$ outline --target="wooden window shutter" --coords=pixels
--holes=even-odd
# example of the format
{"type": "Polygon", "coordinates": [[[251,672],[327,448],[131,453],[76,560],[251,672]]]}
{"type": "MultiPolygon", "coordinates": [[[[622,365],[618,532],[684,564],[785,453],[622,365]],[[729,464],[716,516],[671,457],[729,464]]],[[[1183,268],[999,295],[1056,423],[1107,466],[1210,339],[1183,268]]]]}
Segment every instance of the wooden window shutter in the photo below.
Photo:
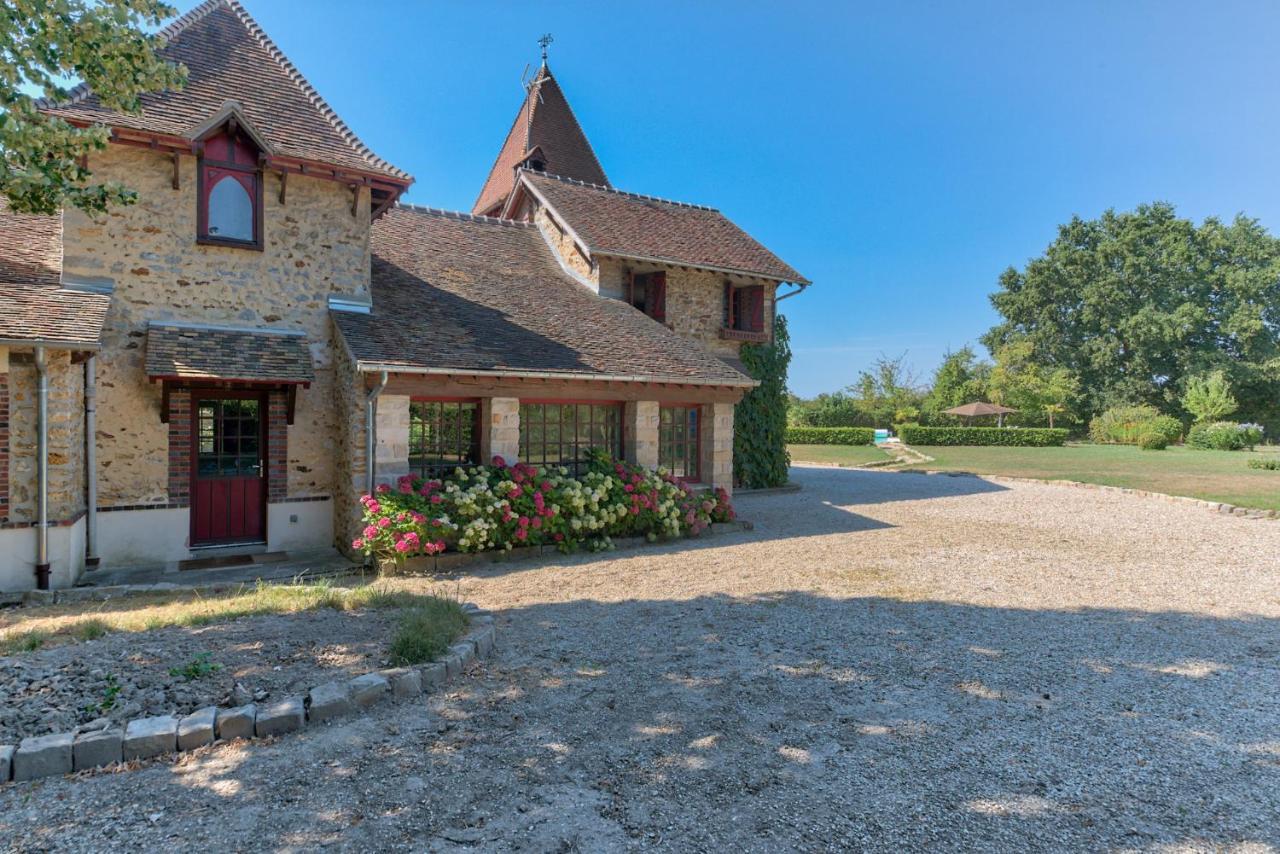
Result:
{"type": "Polygon", "coordinates": [[[629,270],[625,272],[626,280],[626,299],[629,304],[634,305],[634,299],[635,281],[636,277],[634,272],[629,270]]]}
{"type": "Polygon", "coordinates": [[[647,277],[646,302],[647,313],[654,319],[660,322],[665,322],[666,316],[666,272],[654,272],[647,277]]]}
{"type": "Polygon", "coordinates": [[[723,286],[724,302],[723,313],[723,322],[724,328],[729,329],[734,328],[734,288],[732,284],[726,280],[723,286]]]}
{"type": "Polygon", "coordinates": [[[750,325],[751,331],[758,332],[764,332],[764,290],[763,286],[756,286],[751,289],[751,321],[750,325]]]}

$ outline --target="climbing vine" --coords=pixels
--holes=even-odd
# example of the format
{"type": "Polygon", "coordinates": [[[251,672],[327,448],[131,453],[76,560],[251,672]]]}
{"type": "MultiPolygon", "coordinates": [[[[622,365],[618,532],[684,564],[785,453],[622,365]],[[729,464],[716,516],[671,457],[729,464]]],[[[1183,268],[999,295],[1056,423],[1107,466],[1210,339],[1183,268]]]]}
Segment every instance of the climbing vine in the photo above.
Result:
{"type": "Polygon", "coordinates": [[[748,344],[741,347],[740,358],[752,377],[760,381],[760,385],[747,394],[735,409],[734,454],[734,480],[737,485],[747,488],[765,488],[785,485],[788,479],[789,455],[786,448],[787,410],[786,378],[791,356],[789,337],[785,317],[776,314],[774,322],[773,342],[769,344],[748,344]]]}

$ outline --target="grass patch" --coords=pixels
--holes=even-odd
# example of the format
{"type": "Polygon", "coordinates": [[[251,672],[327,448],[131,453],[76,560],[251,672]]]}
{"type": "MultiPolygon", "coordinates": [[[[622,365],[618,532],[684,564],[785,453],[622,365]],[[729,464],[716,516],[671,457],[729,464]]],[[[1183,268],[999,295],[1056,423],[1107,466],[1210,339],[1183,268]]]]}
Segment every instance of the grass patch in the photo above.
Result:
{"type": "Polygon", "coordinates": [[[411,608],[403,616],[389,647],[390,656],[394,664],[401,666],[417,664],[433,660],[442,656],[454,639],[463,633],[468,626],[469,618],[456,601],[432,597],[430,601],[411,608]]]}
{"type": "Polygon", "coordinates": [[[852,466],[862,465],[873,462],[886,462],[892,459],[888,454],[877,447],[869,445],[787,445],[792,462],[806,462],[852,466]]]}
{"type": "Polygon", "coordinates": [[[193,628],[252,616],[301,612],[329,608],[340,611],[429,607],[444,600],[434,596],[392,590],[379,585],[341,587],[327,581],[303,584],[259,584],[224,594],[175,593],[123,598],[114,601],[17,608],[0,613],[0,656],[35,651],[48,644],[98,639],[109,632],[142,632],[177,626],[193,628]]]}
{"type": "Polygon", "coordinates": [[[1133,446],[1077,444],[1063,447],[1033,448],[1005,447],[919,447],[936,460],[914,466],[920,468],[1046,479],[1062,479],[1186,496],[1251,508],[1280,510],[1280,495],[1273,473],[1249,466],[1252,461],[1280,460],[1280,448],[1265,447],[1253,452],[1202,450],[1174,446],[1164,451],[1145,451],[1133,446]]]}

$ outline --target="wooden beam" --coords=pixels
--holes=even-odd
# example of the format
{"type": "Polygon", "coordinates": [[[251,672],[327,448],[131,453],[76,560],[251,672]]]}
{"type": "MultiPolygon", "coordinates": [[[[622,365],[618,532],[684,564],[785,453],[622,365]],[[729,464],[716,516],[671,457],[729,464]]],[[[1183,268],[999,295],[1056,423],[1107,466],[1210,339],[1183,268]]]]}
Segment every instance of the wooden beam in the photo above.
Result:
{"type": "Polygon", "coordinates": [[[287,180],[288,172],[284,171],[279,172],[280,185],[278,201],[281,206],[286,205],[287,185],[287,180]]]}
{"type": "Polygon", "coordinates": [[[358,184],[353,184],[351,187],[353,195],[352,201],[351,212],[353,218],[358,216],[360,195],[361,186],[358,184]]]}
{"type": "Polygon", "coordinates": [[[171,153],[173,171],[172,176],[172,189],[176,190],[180,190],[180,155],[177,151],[171,153]]]}

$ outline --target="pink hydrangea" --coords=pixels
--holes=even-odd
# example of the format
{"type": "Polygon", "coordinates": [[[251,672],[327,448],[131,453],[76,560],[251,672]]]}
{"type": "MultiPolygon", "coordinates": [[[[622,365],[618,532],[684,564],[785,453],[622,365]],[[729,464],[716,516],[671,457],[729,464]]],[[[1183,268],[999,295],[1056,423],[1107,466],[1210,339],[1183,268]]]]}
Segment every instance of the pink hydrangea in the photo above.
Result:
{"type": "Polygon", "coordinates": [[[361,538],[357,538],[352,541],[352,547],[355,549],[360,550],[364,549],[365,545],[365,541],[361,538]]]}
{"type": "Polygon", "coordinates": [[[363,534],[366,539],[370,539],[375,537],[379,534],[378,528],[372,525],[364,527],[363,534]]]}
{"type": "Polygon", "coordinates": [[[440,504],[443,500],[441,496],[437,494],[431,496],[430,501],[433,505],[440,504]]]}
{"type": "Polygon", "coordinates": [[[407,540],[400,540],[394,545],[395,550],[403,554],[411,550],[412,547],[407,540]]]}
{"type": "Polygon", "coordinates": [[[543,523],[541,518],[536,517],[531,520],[531,526],[535,529],[540,529],[543,523]]]}
{"type": "Polygon", "coordinates": [[[386,517],[381,517],[383,518],[378,519],[376,524],[378,528],[384,529],[388,528],[392,524],[390,519],[386,517]]]}
{"type": "Polygon", "coordinates": [[[391,491],[391,487],[387,484],[383,483],[384,484],[379,484],[376,488],[376,492],[380,494],[384,494],[391,491]]]}
{"type": "Polygon", "coordinates": [[[506,466],[506,462],[504,458],[500,455],[495,455],[492,459],[492,465],[499,468],[503,468],[506,466]]]}
{"type": "Polygon", "coordinates": [[[521,541],[525,541],[527,539],[528,533],[527,529],[523,527],[517,529],[515,533],[516,538],[521,541]]]}
{"type": "Polygon", "coordinates": [[[371,514],[378,514],[381,510],[381,506],[376,500],[370,500],[366,506],[367,511],[371,514]]]}

